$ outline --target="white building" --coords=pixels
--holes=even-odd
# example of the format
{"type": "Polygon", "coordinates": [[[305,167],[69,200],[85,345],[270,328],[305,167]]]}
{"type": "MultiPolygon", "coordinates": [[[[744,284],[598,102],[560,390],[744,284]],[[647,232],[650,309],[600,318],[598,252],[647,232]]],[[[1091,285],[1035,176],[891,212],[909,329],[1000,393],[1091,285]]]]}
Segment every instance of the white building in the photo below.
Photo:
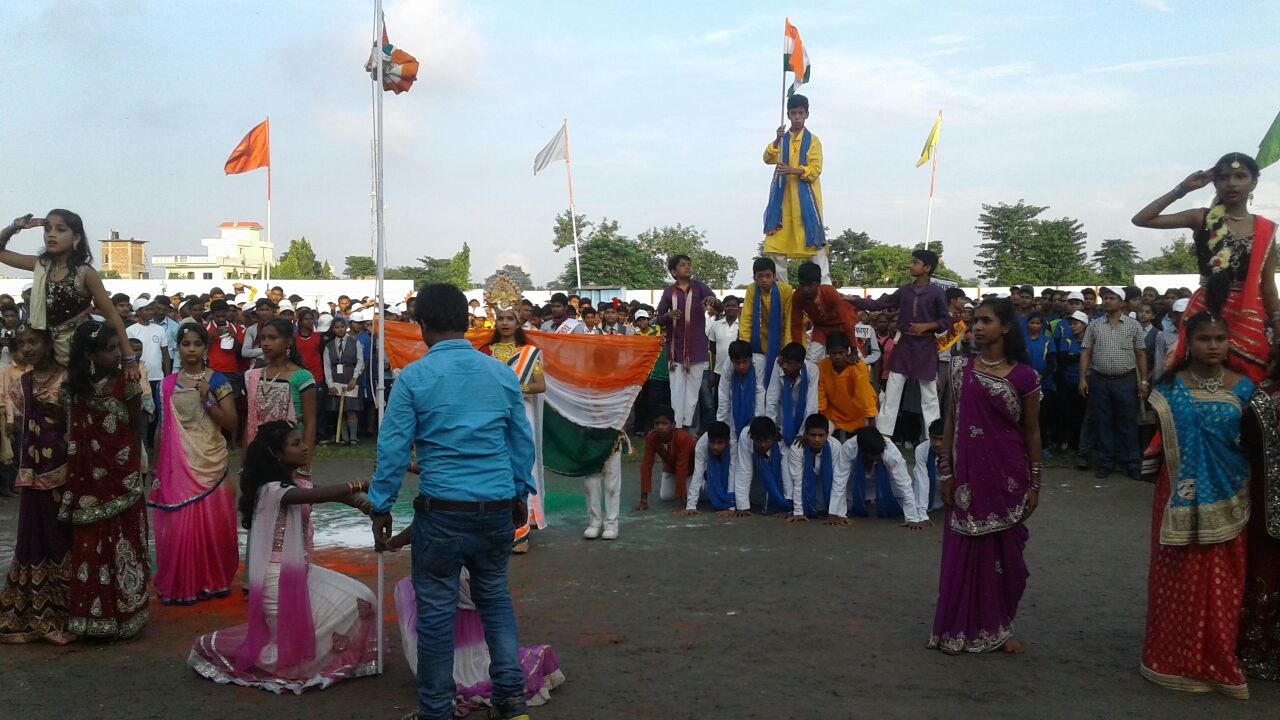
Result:
{"type": "Polygon", "coordinates": [[[262,227],[258,222],[224,222],[219,225],[219,237],[200,240],[206,251],[204,255],[177,255],[171,256],[155,255],[150,259],[156,279],[223,281],[239,279],[260,279],[264,277],[267,265],[274,256],[274,248],[262,236],[262,227]]]}

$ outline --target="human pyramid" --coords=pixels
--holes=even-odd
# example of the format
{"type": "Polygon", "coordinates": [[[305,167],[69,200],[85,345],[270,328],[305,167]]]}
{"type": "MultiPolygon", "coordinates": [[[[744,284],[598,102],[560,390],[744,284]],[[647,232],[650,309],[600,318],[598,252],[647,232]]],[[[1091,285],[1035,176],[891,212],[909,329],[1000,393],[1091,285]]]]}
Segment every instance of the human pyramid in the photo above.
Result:
{"type": "MultiPolygon", "coordinates": [[[[588,539],[617,539],[627,430],[643,439],[638,512],[649,511],[654,465],[661,463],[658,496],[677,514],[743,518],[757,514],[842,527],[874,510],[916,532],[933,528],[930,512],[945,507],[938,602],[929,645],[948,653],[1023,652],[1011,626],[1027,581],[1026,522],[1040,507],[1044,450],[1084,440],[1048,431],[1043,409],[1087,402],[1090,414],[1151,405],[1160,431],[1147,450],[1156,478],[1148,626],[1141,674],[1164,687],[1248,697],[1245,674],[1280,677],[1280,623],[1248,585],[1280,577],[1280,491],[1274,466],[1280,389],[1268,380],[1280,309],[1274,282],[1273,223],[1247,210],[1260,170],[1250,157],[1234,153],[1185,180],[1133,218],[1139,226],[1191,229],[1201,253],[1202,290],[1174,305],[1163,333],[1156,317],[1129,318],[1119,289],[1101,288],[1101,313],[1068,294],[1062,316],[997,297],[970,299],[931,281],[940,259],[927,249],[912,252],[912,282],[878,299],[844,296],[830,284],[822,217],[820,141],[805,127],[809,101],[797,94],[763,159],[776,170],[765,214],[765,245],[743,297],[716,298],[683,254],[668,259],[672,283],[655,308],[615,300],[598,308],[560,292],[538,309],[502,277],[472,307],[455,287],[432,284],[401,306],[311,308],[276,295],[246,306],[235,297],[189,297],[169,319],[170,301],[111,298],[94,269],[82,220],[67,209],[19,218],[0,232],[0,262],[35,273],[29,300],[4,306],[4,448],[21,492],[16,551],[0,597],[0,643],[129,640],[143,632],[152,592],[165,604],[190,605],[229,594],[239,567],[236,520],[249,531],[245,576],[247,623],[197,637],[187,661],[196,672],[218,682],[296,693],[379,672],[375,595],[361,583],[310,561],[311,505],[341,502],[371,516],[378,551],[413,546],[413,575],[397,584],[395,596],[424,719],[487,707],[503,718],[520,718],[565,679],[551,647],[519,648],[506,580],[509,554],[528,552],[534,530],[546,527],[544,458],[551,450],[543,396],[560,391],[547,367],[558,341],[650,353],[652,363],[620,408],[622,421],[605,428],[601,456],[584,468],[588,539]],[[429,353],[382,376],[391,387],[373,479],[320,487],[309,482],[312,453],[322,436],[355,443],[378,381],[366,323],[377,312],[414,322],[429,353]],[[394,534],[391,513],[406,473],[420,472],[412,525],[394,534]],[[1176,200],[1212,182],[1216,195],[1211,207],[1161,214],[1176,200]],[[15,233],[36,227],[44,232],[43,252],[27,256],[6,249],[15,233]],[[239,499],[227,480],[229,451],[242,441],[239,499]],[[803,259],[791,286],[786,261],[803,259]],[[1262,439],[1254,456],[1240,435],[1262,439]],[[1162,368],[1153,389],[1148,366],[1162,368]]],[[[1099,469],[1135,463],[1133,449],[1097,437],[1099,469]]]]}

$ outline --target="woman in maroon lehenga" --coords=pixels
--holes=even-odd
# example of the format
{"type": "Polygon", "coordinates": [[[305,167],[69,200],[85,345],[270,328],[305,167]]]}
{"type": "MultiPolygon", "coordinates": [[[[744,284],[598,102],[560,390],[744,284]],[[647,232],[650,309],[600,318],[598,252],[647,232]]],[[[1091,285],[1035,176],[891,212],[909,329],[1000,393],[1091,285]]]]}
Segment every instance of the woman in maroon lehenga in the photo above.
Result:
{"type": "Polygon", "coordinates": [[[1247,548],[1244,599],[1237,648],[1243,670],[1248,677],[1274,681],[1280,680],[1280,381],[1271,378],[1255,393],[1250,404],[1254,421],[1245,423],[1246,438],[1250,439],[1251,473],[1250,481],[1251,515],[1245,531],[1247,548]]]}
{"type": "Polygon", "coordinates": [[[70,630],[77,635],[104,640],[127,640],[137,636],[150,617],[147,608],[150,567],[143,480],[139,465],[139,442],[141,423],[141,388],[120,371],[120,352],[114,329],[92,320],[78,327],[73,337],[66,390],[69,404],[68,477],[59,517],[73,525],[70,559],[70,630]]]}
{"type": "Polygon", "coordinates": [[[65,644],[75,639],[67,630],[69,527],[56,519],[66,472],[66,415],[60,392],[66,371],[54,361],[52,341],[48,332],[22,325],[17,334],[18,350],[32,368],[10,387],[9,401],[15,410],[16,424],[21,430],[18,451],[19,474],[17,484],[21,492],[14,557],[0,594],[0,643],[25,643],[43,639],[56,644],[65,644]]]}

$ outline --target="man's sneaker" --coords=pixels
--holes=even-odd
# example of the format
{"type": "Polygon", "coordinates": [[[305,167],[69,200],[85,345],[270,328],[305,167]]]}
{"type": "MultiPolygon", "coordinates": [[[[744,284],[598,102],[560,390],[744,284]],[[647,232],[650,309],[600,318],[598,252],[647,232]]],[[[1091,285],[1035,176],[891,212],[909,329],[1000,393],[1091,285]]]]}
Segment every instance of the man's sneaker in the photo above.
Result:
{"type": "Polygon", "coordinates": [[[602,539],[609,540],[617,540],[619,533],[617,526],[611,526],[603,529],[601,536],[602,539]]]}
{"type": "Polygon", "coordinates": [[[596,539],[600,537],[602,528],[600,526],[592,525],[585,529],[582,536],[586,539],[596,539]]]}

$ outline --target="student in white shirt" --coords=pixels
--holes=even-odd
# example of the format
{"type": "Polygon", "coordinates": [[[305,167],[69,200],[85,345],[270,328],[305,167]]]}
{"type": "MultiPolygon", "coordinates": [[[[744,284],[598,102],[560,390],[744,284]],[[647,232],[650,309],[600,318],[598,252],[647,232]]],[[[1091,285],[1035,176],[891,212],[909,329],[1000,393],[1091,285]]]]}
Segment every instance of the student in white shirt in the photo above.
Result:
{"type": "Polygon", "coordinates": [[[789,523],[805,522],[810,518],[825,518],[831,512],[835,512],[834,478],[848,474],[843,465],[844,461],[841,443],[829,435],[829,421],[822,413],[813,413],[805,420],[804,435],[796,439],[787,464],[787,474],[792,487],[791,494],[793,506],[792,517],[788,518],[789,523]]]}
{"type": "Polygon", "coordinates": [[[782,349],[766,393],[765,415],[773,419],[780,430],[784,455],[789,455],[793,443],[803,432],[804,420],[811,414],[818,412],[819,384],[819,371],[817,365],[808,360],[804,345],[792,342],[782,349]]]}
{"type": "Polygon", "coordinates": [[[735,476],[735,503],[737,510],[733,517],[749,517],[752,506],[758,507],[764,515],[792,511],[792,502],[787,497],[783,454],[779,443],[780,437],[776,424],[768,417],[762,416],[753,419],[750,425],[739,437],[737,445],[737,466],[735,476]]]}
{"type": "Polygon", "coordinates": [[[926,516],[923,527],[931,527],[932,523],[927,516],[927,512],[941,508],[942,504],[937,492],[937,460],[943,445],[944,420],[940,419],[933,422],[929,428],[929,443],[919,443],[915,450],[915,464],[912,469],[913,488],[917,508],[925,508],[926,516]]]}
{"type": "Polygon", "coordinates": [[[734,437],[728,424],[717,420],[709,424],[705,432],[697,441],[694,452],[694,465],[687,492],[687,502],[685,510],[677,514],[688,516],[699,514],[697,508],[701,491],[706,487],[708,500],[717,517],[733,517],[736,508],[735,485],[736,462],[734,437]]]}
{"type": "MultiPolygon", "coordinates": [[[[153,310],[150,299],[141,299],[134,304],[138,322],[126,328],[126,338],[139,340],[142,345],[141,361],[149,371],[146,379],[149,383],[153,400],[159,407],[158,390],[160,383],[171,371],[171,364],[166,328],[152,322],[153,310]]],[[[146,437],[147,445],[152,445],[157,422],[154,417],[148,426],[146,437]]]]}
{"type": "MultiPolygon", "coordinates": [[[[861,463],[866,476],[870,476],[876,463],[883,462],[892,481],[893,492],[902,508],[904,517],[903,527],[913,530],[922,530],[930,525],[926,508],[918,506],[907,465],[896,445],[886,442],[878,429],[868,426],[858,430],[850,440],[843,445],[844,466],[847,470],[833,482],[831,512],[836,516],[831,524],[848,525],[846,514],[850,500],[850,479],[856,469],[854,465],[861,463]]],[[[852,502],[865,502],[856,488],[852,502]]]]}
{"type": "Polygon", "coordinates": [[[881,351],[874,328],[865,322],[870,313],[862,310],[859,314],[859,321],[855,326],[854,341],[856,350],[865,364],[869,367],[875,364],[881,357],[881,351]]]}
{"type": "Polygon", "coordinates": [[[716,420],[729,424],[734,439],[747,428],[753,418],[765,414],[766,393],[763,384],[763,356],[756,357],[752,352],[748,341],[734,340],[727,345],[726,354],[729,362],[726,371],[720,375],[716,420]]]}

